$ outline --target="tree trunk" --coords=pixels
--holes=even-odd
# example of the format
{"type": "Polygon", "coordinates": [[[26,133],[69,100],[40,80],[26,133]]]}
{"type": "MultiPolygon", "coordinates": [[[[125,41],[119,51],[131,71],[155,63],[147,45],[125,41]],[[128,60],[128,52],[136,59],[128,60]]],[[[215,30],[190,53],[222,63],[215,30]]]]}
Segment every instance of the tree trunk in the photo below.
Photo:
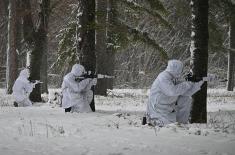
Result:
{"type": "MultiPolygon", "coordinates": [[[[79,58],[81,63],[85,68],[85,69],[90,71],[95,72],[96,65],[95,46],[95,26],[94,28],[95,22],[95,0],[80,0],[79,3],[80,9],[78,13],[82,13],[78,16],[78,26],[80,23],[81,27],[78,27],[77,36],[81,38],[79,39],[78,40],[77,51],[80,56],[80,58],[79,58]]],[[[93,96],[93,100],[91,104],[90,104],[92,111],[95,111],[95,107],[94,98],[93,96]]],[[[93,90],[94,93],[94,88],[92,88],[93,90]]]]}
{"type": "MultiPolygon", "coordinates": [[[[107,73],[107,69],[108,65],[107,62],[109,58],[108,57],[106,42],[106,26],[107,8],[107,0],[96,0],[96,21],[97,25],[96,34],[96,69],[97,73],[102,74],[109,74],[107,73]]],[[[102,95],[107,96],[107,79],[98,79],[98,82],[96,86],[96,91],[94,92],[98,95],[102,95]]]]}
{"type": "MultiPolygon", "coordinates": [[[[79,3],[78,17],[78,21],[77,38],[79,38],[77,44],[77,50],[79,57],[80,63],[84,66],[87,71],[90,71],[95,72],[96,65],[95,46],[95,0],[88,0],[90,1],[84,0],[80,0],[79,3]],[[81,27],[78,26],[81,25],[81,27]]],[[[94,97],[93,95],[93,99],[90,105],[92,111],[95,111],[95,104],[94,97]]],[[[94,87],[92,87],[92,91],[94,92],[94,87]]]]}
{"type": "Polygon", "coordinates": [[[18,57],[18,69],[24,68],[25,66],[25,57],[22,57],[26,55],[24,54],[22,54],[22,48],[23,32],[22,17],[21,13],[22,9],[21,4],[21,0],[16,0],[17,9],[17,13],[16,28],[16,45],[18,57]]]}
{"type": "MultiPolygon", "coordinates": [[[[40,78],[43,83],[41,85],[41,93],[45,93],[47,94],[49,93],[48,88],[48,72],[47,74],[48,68],[48,62],[47,57],[48,53],[48,49],[49,48],[45,47],[45,50],[42,57],[43,63],[42,61],[41,70],[41,78],[40,78]]],[[[49,45],[48,44],[46,39],[46,43],[44,43],[45,46],[49,45]]]]}
{"type": "Polygon", "coordinates": [[[4,6],[4,10],[7,15],[8,13],[7,9],[9,4],[9,0],[3,0],[2,2],[4,6]]]}
{"type": "Polygon", "coordinates": [[[7,44],[7,35],[8,27],[7,23],[8,13],[8,0],[2,0],[4,1],[0,1],[0,34],[0,87],[3,88],[3,87],[6,88],[6,66],[7,44]]]}
{"type": "Polygon", "coordinates": [[[232,5],[230,9],[230,17],[229,15],[230,23],[230,29],[229,34],[230,40],[230,44],[228,56],[228,69],[227,80],[228,78],[227,86],[227,90],[229,91],[233,91],[234,87],[235,77],[234,79],[235,62],[235,5],[231,4],[232,5]]]}
{"type": "Polygon", "coordinates": [[[47,60],[48,52],[48,40],[47,36],[48,32],[49,13],[50,5],[50,0],[46,0],[44,3],[44,6],[42,6],[44,9],[44,14],[42,15],[42,19],[44,18],[45,20],[43,24],[45,25],[41,28],[45,31],[45,36],[43,38],[43,54],[42,59],[43,61],[41,65],[41,80],[43,83],[41,85],[42,88],[41,89],[42,93],[47,93],[47,94],[49,93],[48,88],[48,59],[47,60]]]}
{"type": "Polygon", "coordinates": [[[18,71],[17,73],[18,67],[18,62],[16,49],[17,45],[16,40],[16,20],[16,0],[9,0],[9,13],[8,30],[8,39],[7,56],[6,74],[7,93],[7,94],[11,94],[13,85],[17,77],[18,71]]]}
{"type": "Polygon", "coordinates": [[[21,0],[22,11],[23,31],[23,37],[26,45],[25,45],[27,49],[26,67],[29,67],[31,63],[31,54],[33,50],[35,44],[34,41],[35,32],[33,23],[32,18],[32,14],[30,0],[21,0]]]}
{"type": "MultiPolygon", "coordinates": [[[[208,35],[209,37],[208,30],[208,0],[191,0],[192,16],[192,22],[191,45],[190,49],[191,55],[192,61],[191,59],[191,64],[193,75],[194,76],[202,79],[202,78],[207,76],[208,62],[208,35]]],[[[205,82],[202,86],[200,91],[196,93],[193,97],[193,102],[191,114],[191,122],[194,123],[206,123],[207,121],[207,111],[206,106],[207,108],[207,83],[205,82]]]]}
{"type": "MultiPolygon", "coordinates": [[[[47,40],[48,26],[49,10],[50,4],[50,0],[43,0],[39,2],[39,4],[40,8],[38,13],[39,17],[38,24],[39,25],[35,33],[34,41],[35,39],[35,47],[31,54],[30,74],[30,77],[34,80],[40,80],[41,76],[41,73],[42,63],[46,63],[47,65],[47,60],[43,60],[42,62],[43,55],[46,56],[47,52],[47,40]]],[[[42,101],[41,94],[41,89],[40,84],[37,84],[30,95],[30,97],[31,101],[36,102],[40,102],[42,101]]],[[[44,80],[45,80],[45,76],[47,76],[47,70],[44,76],[43,74],[44,80]]],[[[45,85],[47,85],[47,80],[42,82],[46,82],[45,85]]]]}
{"type": "MultiPolygon", "coordinates": [[[[37,38],[35,38],[35,46],[31,54],[30,61],[30,78],[33,80],[40,80],[40,74],[42,61],[43,51],[44,35],[45,35],[43,30],[42,29],[38,29],[40,30],[36,33],[37,38]]],[[[30,100],[34,102],[40,102],[42,101],[41,94],[41,89],[40,84],[37,84],[33,90],[30,94],[30,100]]]]}
{"type": "MultiPolygon", "coordinates": [[[[117,24],[117,16],[115,8],[117,8],[114,0],[107,0],[108,7],[108,11],[107,32],[107,42],[109,45],[114,43],[113,38],[114,38],[113,34],[114,36],[113,28],[115,24],[117,24]]],[[[114,46],[107,46],[107,54],[108,56],[106,70],[107,68],[107,74],[112,76],[114,75],[115,61],[115,51],[114,46]]],[[[113,85],[114,79],[108,79],[107,82],[107,88],[109,89],[113,89],[113,85]]]]}
{"type": "MultiPolygon", "coordinates": [[[[31,5],[29,0],[22,0],[22,4],[23,8],[25,11],[23,19],[23,22],[24,38],[27,43],[27,44],[29,51],[28,53],[29,57],[28,61],[30,69],[30,76],[32,80],[40,80],[41,76],[41,74],[42,58],[44,53],[47,49],[47,41],[48,21],[50,1],[51,0],[45,0],[39,1],[39,8],[37,26],[35,26],[36,30],[35,31],[32,19],[31,5]]],[[[40,102],[42,101],[41,94],[41,89],[40,84],[37,84],[30,95],[30,100],[34,102],[40,102]]]]}

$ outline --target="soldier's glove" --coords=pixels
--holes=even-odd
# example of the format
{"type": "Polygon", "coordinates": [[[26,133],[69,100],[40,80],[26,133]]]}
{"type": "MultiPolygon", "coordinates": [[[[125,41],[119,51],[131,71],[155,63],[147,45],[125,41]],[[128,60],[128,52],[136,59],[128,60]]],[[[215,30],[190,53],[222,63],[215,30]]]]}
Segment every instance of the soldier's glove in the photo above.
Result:
{"type": "Polygon", "coordinates": [[[92,79],[92,85],[96,85],[97,83],[97,78],[93,78],[95,79],[92,79]]]}
{"type": "Polygon", "coordinates": [[[34,82],[35,85],[39,83],[44,83],[38,80],[35,80],[35,84],[34,82]]]}
{"type": "Polygon", "coordinates": [[[202,80],[200,81],[195,83],[195,87],[199,89],[200,91],[202,84],[203,86],[204,81],[202,80]]]}

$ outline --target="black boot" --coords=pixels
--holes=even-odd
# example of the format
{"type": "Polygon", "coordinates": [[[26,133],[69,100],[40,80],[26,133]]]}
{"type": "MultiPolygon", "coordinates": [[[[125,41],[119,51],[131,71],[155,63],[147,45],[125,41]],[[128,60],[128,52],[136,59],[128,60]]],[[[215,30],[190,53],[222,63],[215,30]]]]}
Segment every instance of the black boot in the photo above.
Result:
{"type": "Polygon", "coordinates": [[[146,117],[145,115],[142,119],[142,125],[143,125],[147,124],[146,117]]]}
{"type": "Polygon", "coordinates": [[[14,101],[14,105],[13,103],[14,107],[18,107],[18,103],[14,101]]]}
{"type": "Polygon", "coordinates": [[[65,112],[71,112],[71,107],[67,108],[65,108],[65,112]]]}

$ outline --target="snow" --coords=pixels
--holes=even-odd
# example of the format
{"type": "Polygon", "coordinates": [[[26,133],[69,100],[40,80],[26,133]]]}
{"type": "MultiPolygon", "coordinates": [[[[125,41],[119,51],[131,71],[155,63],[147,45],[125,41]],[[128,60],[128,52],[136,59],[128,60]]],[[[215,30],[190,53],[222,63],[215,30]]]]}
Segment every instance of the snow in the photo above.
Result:
{"type": "MultiPolygon", "coordinates": [[[[193,40],[191,40],[190,48],[190,52],[192,56],[193,54],[193,53],[196,49],[195,45],[195,41],[193,40]]],[[[193,33],[195,33],[194,31],[193,33]]]]}
{"type": "Polygon", "coordinates": [[[193,21],[196,17],[196,15],[192,14],[192,19],[193,21]]]}
{"type": "MultiPolygon", "coordinates": [[[[141,120],[144,113],[149,90],[147,89],[117,89],[109,92],[107,97],[97,96],[95,97],[97,111],[94,113],[64,113],[63,108],[45,103],[37,103],[32,107],[25,108],[21,107],[16,108],[12,106],[13,100],[11,96],[4,94],[6,90],[0,89],[0,155],[7,155],[72,155],[76,154],[81,155],[150,155],[154,154],[163,155],[168,155],[172,154],[177,155],[198,155],[202,154],[215,155],[233,155],[235,151],[235,102],[235,92],[228,92],[222,89],[212,89],[208,90],[208,124],[194,124],[184,125],[172,124],[163,128],[157,128],[141,125],[141,120]]],[[[57,90],[50,90],[51,93],[57,90]]]]}
{"type": "Polygon", "coordinates": [[[213,112],[221,110],[226,111],[231,110],[235,110],[235,92],[231,91],[227,91],[224,89],[209,89],[208,92],[208,97],[207,99],[208,103],[207,105],[208,111],[213,112]]]}
{"type": "Polygon", "coordinates": [[[195,32],[193,30],[191,33],[191,37],[195,37],[195,32]]]}

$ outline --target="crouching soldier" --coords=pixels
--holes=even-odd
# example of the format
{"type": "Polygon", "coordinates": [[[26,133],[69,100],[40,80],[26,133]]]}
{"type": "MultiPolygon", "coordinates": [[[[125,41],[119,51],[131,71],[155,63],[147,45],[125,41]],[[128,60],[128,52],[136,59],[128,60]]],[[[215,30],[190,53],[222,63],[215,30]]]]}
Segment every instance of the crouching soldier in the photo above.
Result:
{"type": "Polygon", "coordinates": [[[29,79],[29,70],[27,69],[25,69],[21,71],[19,76],[16,80],[13,86],[13,95],[15,99],[14,106],[16,107],[21,106],[19,107],[32,106],[32,103],[29,98],[29,95],[32,91],[36,84],[40,83],[40,82],[36,80],[35,82],[31,82],[27,79],[29,79]]]}
{"type": "Polygon", "coordinates": [[[170,60],[167,67],[164,71],[160,73],[154,82],[150,90],[149,100],[147,106],[147,122],[152,125],[157,126],[164,126],[164,125],[176,122],[183,123],[188,123],[191,109],[192,100],[191,96],[198,91],[199,91],[204,81],[194,82],[187,81],[183,82],[177,82],[177,79],[181,77],[183,70],[183,63],[178,60],[170,60]]]}
{"type": "Polygon", "coordinates": [[[91,112],[90,104],[93,98],[93,93],[91,89],[91,87],[97,83],[97,79],[96,78],[92,79],[93,78],[79,79],[84,73],[85,75],[85,70],[83,66],[79,64],[75,64],[72,68],[71,72],[66,75],[63,80],[62,87],[62,106],[65,110],[65,112],[91,112]]]}

